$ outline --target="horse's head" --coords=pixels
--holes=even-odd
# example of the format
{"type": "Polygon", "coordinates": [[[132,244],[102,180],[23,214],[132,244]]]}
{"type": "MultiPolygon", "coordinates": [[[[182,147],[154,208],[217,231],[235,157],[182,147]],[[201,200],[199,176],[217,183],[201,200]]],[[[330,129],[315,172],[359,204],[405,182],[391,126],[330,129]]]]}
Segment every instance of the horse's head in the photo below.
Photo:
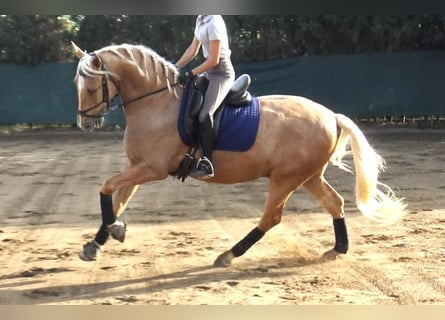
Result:
{"type": "Polygon", "coordinates": [[[175,66],[160,56],[150,48],[140,45],[123,44],[119,45],[111,45],[98,50],[93,53],[88,53],[81,50],[76,44],[72,42],[75,54],[79,59],[76,75],[74,81],[77,89],[78,101],[77,124],[81,129],[91,131],[102,126],[104,115],[118,107],[139,103],[159,105],[156,101],[162,92],[166,92],[178,98],[177,89],[177,82],[179,73],[175,66]],[[110,100],[118,94],[122,101],[121,105],[110,107],[110,100]]]}
{"type": "Polygon", "coordinates": [[[83,51],[72,41],[75,55],[79,58],[77,70],[74,80],[77,90],[78,101],[77,124],[81,129],[91,131],[102,126],[105,112],[109,107],[110,100],[117,94],[117,86],[109,82],[109,72],[107,72],[101,57],[95,54],[89,54],[83,51]]]}

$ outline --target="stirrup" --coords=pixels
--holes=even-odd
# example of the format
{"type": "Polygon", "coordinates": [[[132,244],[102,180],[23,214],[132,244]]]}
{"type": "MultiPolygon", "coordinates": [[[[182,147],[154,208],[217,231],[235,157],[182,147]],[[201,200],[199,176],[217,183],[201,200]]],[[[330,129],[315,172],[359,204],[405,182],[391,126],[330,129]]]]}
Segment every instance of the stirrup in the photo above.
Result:
{"type": "Polygon", "coordinates": [[[113,224],[107,226],[107,229],[112,238],[117,240],[123,243],[125,239],[127,225],[125,221],[116,220],[113,224]]]}
{"type": "Polygon", "coordinates": [[[193,177],[200,178],[204,179],[213,177],[214,175],[214,170],[213,165],[210,160],[206,157],[205,156],[200,158],[200,160],[197,167],[194,171],[192,171],[190,175],[193,177]]]}
{"type": "Polygon", "coordinates": [[[79,252],[79,258],[85,261],[95,261],[99,257],[100,251],[100,245],[96,243],[97,242],[93,240],[89,242],[88,242],[84,245],[83,246],[83,250],[79,252]]]}

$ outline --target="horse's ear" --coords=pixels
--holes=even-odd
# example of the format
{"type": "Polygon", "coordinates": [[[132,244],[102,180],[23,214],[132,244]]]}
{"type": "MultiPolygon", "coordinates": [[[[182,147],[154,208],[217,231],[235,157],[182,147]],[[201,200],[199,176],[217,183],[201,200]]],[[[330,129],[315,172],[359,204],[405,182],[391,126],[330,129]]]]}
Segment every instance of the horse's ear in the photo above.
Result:
{"type": "Polygon", "coordinates": [[[73,45],[75,55],[80,59],[86,54],[86,53],[79,48],[73,41],[71,41],[72,47],[73,45]]]}

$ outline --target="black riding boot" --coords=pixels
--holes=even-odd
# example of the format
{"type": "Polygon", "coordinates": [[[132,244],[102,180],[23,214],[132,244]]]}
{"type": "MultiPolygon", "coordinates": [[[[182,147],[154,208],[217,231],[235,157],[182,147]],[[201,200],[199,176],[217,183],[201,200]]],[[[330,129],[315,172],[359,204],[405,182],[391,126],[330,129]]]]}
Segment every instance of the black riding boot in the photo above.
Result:
{"type": "Polygon", "coordinates": [[[211,161],[214,142],[214,136],[213,125],[210,117],[206,117],[205,121],[199,123],[199,142],[202,156],[200,160],[196,169],[191,172],[191,176],[199,178],[210,178],[214,176],[214,170],[211,161]]]}

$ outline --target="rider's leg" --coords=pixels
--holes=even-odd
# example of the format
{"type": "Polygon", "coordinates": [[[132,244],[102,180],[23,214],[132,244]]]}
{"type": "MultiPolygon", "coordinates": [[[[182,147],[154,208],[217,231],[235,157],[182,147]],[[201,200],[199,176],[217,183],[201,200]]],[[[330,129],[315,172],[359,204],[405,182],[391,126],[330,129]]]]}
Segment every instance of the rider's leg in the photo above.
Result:
{"type": "Polygon", "coordinates": [[[204,121],[199,123],[199,142],[202,156],[199,162],[198,167],[190,174],[193,176],[203,178],[208,178],[213,177],[214,173],[213,165],[211,161],[214,142],[213,122],[211,117],[207,116],[204,121]]]}
{"type": "Polygon", "coordinates": [[[213,122],[213,115],[228,93],[234,81],[234,71],[230,64],[222,63],[216,68],[218,69],[206,74],[209,80],[209,84],[205,95],[203,105],[199,115],[199,139],[202,155],[197,168],[190,174],[193,176],[203,178],[213,177],[214,174],[213,165],[211,161],[214,141],[213,122]]]}

